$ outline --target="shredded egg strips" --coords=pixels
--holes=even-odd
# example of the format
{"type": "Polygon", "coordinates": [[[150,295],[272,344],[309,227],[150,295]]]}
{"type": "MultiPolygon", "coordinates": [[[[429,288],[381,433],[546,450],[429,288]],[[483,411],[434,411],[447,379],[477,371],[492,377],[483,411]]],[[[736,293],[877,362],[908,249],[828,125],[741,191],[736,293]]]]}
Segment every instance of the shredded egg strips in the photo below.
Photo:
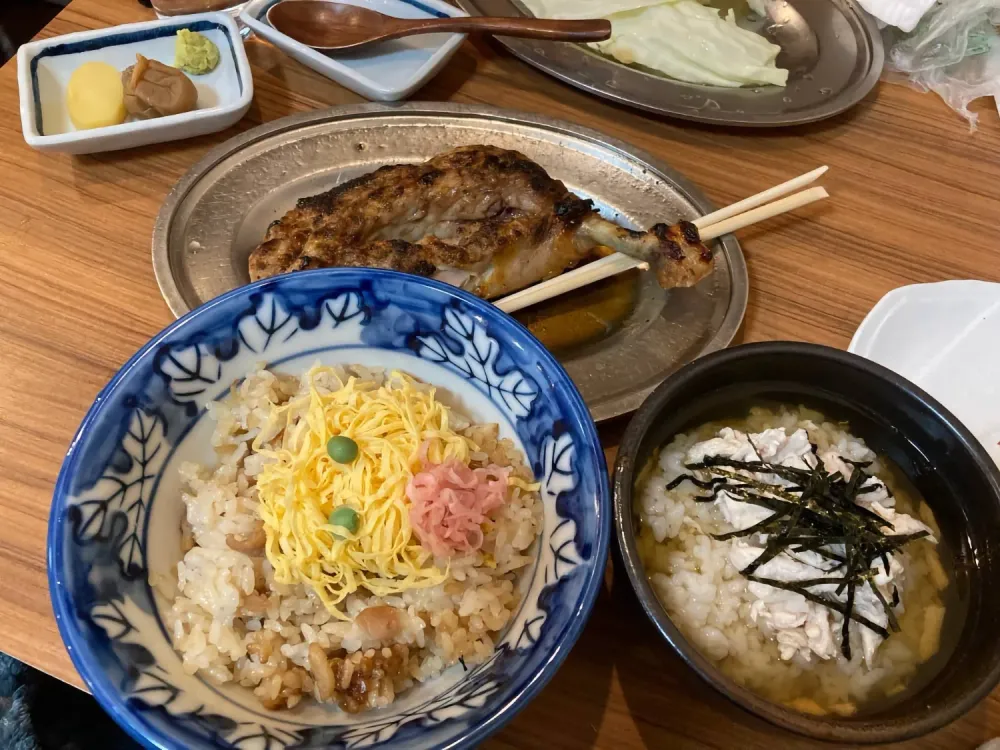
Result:
{"type": "Polygon", "coordinates": [[[336,391],[320,392],[316,380],[325,375],[342,384],[334,368],[315,365],[306,375],[310,392],[274,409],[271,426],[283,427],[279,448],[265,448],[254,441],[253,448],[266,460],[257,478],[259,510],[266,532],[266,556],[274,568],[276,581],[283,584],[308,583],[335,617],[350,619],[337,605],[361,586],[379,597],[436,585],[446,580],[447,571],[440,570],[412,532],[405,486],[421,464],[420,447],[427,442],[427,462],[440,463],[452,457],[466,464],[478,446],[450,428],[448,408],[435,399],[435,389],[421,390],[407,374],[393,371],[382,386],[352,377],[336,391]],[[349,464],[337,464],[327,453],[327,440],[336,435],[348,436],[358,444],[358,457],[349,464]],[[360,524],[355,534],[329,523],[330,512],[345,504],[360,514],[360,524]]]}

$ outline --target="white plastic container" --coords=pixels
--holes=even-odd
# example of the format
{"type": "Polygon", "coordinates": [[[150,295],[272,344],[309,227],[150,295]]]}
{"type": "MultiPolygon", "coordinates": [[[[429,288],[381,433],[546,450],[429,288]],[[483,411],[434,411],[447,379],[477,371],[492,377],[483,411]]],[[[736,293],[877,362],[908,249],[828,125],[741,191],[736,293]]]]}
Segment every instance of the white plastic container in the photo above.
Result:
{"type": "Polygon", "coordinates": [[[849,347],[850,351],[877,362],[905,377],[924,389],[951,411],[974,433],[1000,466],[1000,284],[980,281],[956,281],[906,286],[893,290],[880,300],[859,327],[849,347]]]}

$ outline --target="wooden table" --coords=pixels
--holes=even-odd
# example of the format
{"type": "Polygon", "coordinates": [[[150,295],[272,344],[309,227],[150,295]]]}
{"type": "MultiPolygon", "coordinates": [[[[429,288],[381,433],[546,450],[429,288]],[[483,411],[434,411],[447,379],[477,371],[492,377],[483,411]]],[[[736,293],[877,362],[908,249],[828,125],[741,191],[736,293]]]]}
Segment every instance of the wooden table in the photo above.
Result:
{"type": "MultiPolygon", "coordinates": [[[[996,112],[984,106],[976,134],[936,97],[885,84],[851,112],[818,125],[785,130],[743,131],[684,124],[645,116],[585,95],[529,68],[487,41],[467,42],[444,71],[414,98],[507,106],[578,122],[648,150],[689,176],[722,205],[825,163],[832,167],[824,182],[834,197],[822,205],[741,233],[752,285],[742,340],[798,339],[845,347],[857,325],[882,294],[900,285],[952,278],[1000,279],[1000,125],[996,112]]],[[[228,132],[183,142],[95,156],[43,155],[26,147],[20,133],[15,63],[0,69],[0,623],[0,650],[76,685],[81,683],[59,639],[49,602],[45,566],[46,527],[53,484],[68,442],[97,392],[132,353],[173,319],[159,294],[150,265],[150,239],[155,215],[170,187],[206,150],[238,132],[294,112],[360,101],[359,97],[297,64],[266,43],[254,39],[247,44],[257,89],[249,116],[228,132]]],[[[810,746],[732,708],[703,684],[673,655],[643,616],[623,577],[611,578],[580,641],[548,688],[485,746],[492,748],[749,748],[810,746]]],[[[44,37],[147,19],[153,15],[131,0],[76,0],[40,34],[44,37]]],[[[963,719],[927,738],[898,746],[910,748],[970,748],[1000,733],[1000,692],[996,692],[963,719]]],[[[624,424],[619,421],[601,427],[610,460],[624,424]]]]}

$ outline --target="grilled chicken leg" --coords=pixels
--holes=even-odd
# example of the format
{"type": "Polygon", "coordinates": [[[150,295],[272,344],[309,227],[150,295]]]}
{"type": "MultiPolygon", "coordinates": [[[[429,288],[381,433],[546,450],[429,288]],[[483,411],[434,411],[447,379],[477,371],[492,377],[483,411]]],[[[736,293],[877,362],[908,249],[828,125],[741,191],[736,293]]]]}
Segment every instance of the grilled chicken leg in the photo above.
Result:
{"type": "Polygon", "coordinates": [[[249,268],[252,280],[297,270],[336,266],[384,268],[439,278],[490,300],[557,275],[588,257],[599,247],[607,247],[649,262],[663,288],[695,285],[712,269],[712,252],[700,242],[696,227],[686,222],[671,226],[658,224],[648,232],[631,231],[601,218],[589,200],[580,199],[523,154],[488,146],[466,146],[436,156],[422,165],[389,165],[318,195],[299,200],[296,206],[268,228],[264,241],[250,255],[249,268]]]}

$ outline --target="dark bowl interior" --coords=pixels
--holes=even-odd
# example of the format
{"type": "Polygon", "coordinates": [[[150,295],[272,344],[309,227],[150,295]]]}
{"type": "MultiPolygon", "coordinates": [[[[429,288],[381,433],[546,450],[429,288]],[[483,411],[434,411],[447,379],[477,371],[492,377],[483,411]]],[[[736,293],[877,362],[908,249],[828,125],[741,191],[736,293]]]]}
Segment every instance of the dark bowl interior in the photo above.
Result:
{"type": "Polygon", "coordinates": [[[992,594],[1000,585],[1000,472],[973,435],[946,409],[912,383],[861,357],[830,348],[806,344],[777,342],[745,345],[706,356],[678,371],[652,393],[634,416],[622,441],[615,468],[614,497],[618,541],[630,580],[646,612],[667,641],[698,674],[740,706],[780,726],[817,738],[850,742],[890,742],[925,734],[959,717],[990,692],[1000,679],[1000,641],[995,630],[1000,618],[1000,597],[992,594]],[[950,656],[941,655],[936,673],[908,697],[878,713],[852,718],[811,717],[768,701],[733,682],[692,646],[672,623],[647,580],[635,547],[634,484],[636,475],[657,450],[679,432],[716,419],[745,417],[751,405],[800,404],[822,411],[829,418],[849,421],[851,432],[863,438],[878,454],[890,457],[933,509],[954,564],[952,585],[959,604],[948,608],[941,647],[951,644],[950,656]]]}

